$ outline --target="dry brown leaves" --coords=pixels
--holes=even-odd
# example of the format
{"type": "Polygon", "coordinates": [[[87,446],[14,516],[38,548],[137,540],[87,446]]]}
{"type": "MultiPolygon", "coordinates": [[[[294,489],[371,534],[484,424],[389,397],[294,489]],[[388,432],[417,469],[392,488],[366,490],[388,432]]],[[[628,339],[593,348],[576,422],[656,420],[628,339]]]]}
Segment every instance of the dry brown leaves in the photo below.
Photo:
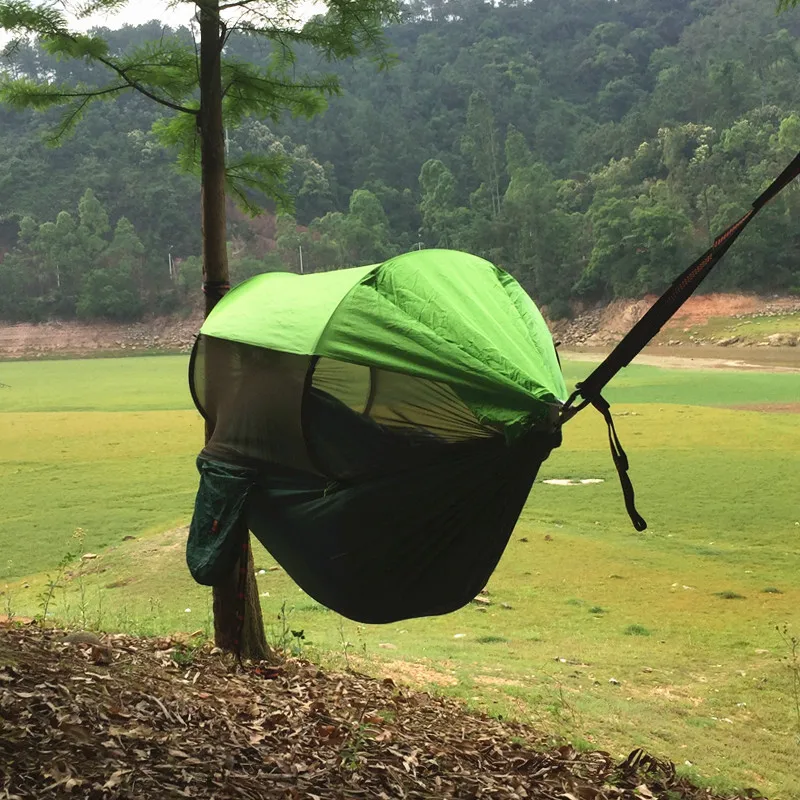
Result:
{"type": "Polygon", "coordinates": [[[111,651],[110,664],[91,643],[65,643],[63,632],[24,629],[0,625],[0,798],[181,798],[374,798],[378,800],[462,798],[556,800],[722,800],[677,778],[672,767],[637,751],[621,765],[603,752],[579,753],[568,746],[546,752],[536,747],[543,742],[531,729],[467,713],[458,703],[359,675],[332,675],[306,663],[290,662],[279,668],[253,665],[243,671],[230,660],[205,649],[180,666],[173,657],[175,640],[145,640],[118,635],[103,642],[111,651]]]}

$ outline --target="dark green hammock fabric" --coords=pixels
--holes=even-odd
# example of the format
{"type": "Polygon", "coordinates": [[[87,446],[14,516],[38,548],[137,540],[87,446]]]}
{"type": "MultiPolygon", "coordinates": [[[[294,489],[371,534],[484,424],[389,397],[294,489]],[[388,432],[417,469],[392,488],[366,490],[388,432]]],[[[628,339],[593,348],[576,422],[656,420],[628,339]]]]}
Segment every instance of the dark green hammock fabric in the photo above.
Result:
{"type": "Polygon", "coordinates": [[[510,444],[502,435],[455,444],[422,441],[385,431],[319,392],[314,395],[319,414],[312,414],[307,437],[312,450],[349,453],[350,476],[333,482],[311,474],[270,465],[252,468],[223,463],[202,455],[198,460],[201,477],[187,548],[187,562],[196,581],[209,585],[232,569],[238,555],[237,531],[242,521],[306,593],[320,603],[361,623],[387,623],[414,617],[446,614],[470,602],[485,586],[505,548],[542,462],[560,442],[560,433],[530,432],[510,444]],[[392,470],[382,475],[375,465],[391,463],[392,470]]]}

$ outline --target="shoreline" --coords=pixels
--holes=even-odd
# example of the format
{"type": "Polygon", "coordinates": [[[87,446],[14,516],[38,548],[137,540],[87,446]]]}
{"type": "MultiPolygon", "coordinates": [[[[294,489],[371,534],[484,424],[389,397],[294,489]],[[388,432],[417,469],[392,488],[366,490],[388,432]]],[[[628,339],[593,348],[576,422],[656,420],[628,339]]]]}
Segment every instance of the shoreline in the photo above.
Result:
{"type": "MultiPolygon", "coordinates": [[[[729,348],[710,346],[673,347],[660,345],[647,346],[631,363],[665,368],[694,370],[717,369],[736,371],[756,371],[774,373],[793,373],[800,372],[800,348],[786,347],[776,348],[748,348],[748,352],[740,357],[729,348]]],[[[599,363],[612,351],[613,347],[572,347],[559,348],[559,356],[566,360],[599,363]]]]}

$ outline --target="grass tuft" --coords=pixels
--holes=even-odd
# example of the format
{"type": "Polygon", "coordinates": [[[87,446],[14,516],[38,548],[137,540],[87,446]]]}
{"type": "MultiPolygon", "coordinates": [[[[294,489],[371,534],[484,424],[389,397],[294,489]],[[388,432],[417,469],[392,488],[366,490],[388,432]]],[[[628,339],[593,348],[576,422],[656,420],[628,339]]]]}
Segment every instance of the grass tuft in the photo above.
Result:
{"type": "Polygon", "coordinates": [[[628,636],[650,636],[651,632],[645,626],[638,624],[631,624],[624,629],[624,634],[628,636]]]}

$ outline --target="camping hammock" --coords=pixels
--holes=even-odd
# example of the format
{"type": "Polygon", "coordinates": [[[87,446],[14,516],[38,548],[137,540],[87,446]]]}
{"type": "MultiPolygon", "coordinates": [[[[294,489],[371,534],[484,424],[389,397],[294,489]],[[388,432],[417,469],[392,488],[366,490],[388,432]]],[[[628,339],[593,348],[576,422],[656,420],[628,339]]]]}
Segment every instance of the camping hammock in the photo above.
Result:
{"type": "Polygon", "coordinates": [[[469,603],[483,589],[502,556],[543,461],[561,443],[561,425],[590,403],[604,415],[626,506],[636,529],[647,528],[636,508],[627,466],[602,389],[654,336],[707,275],[758,211],[800,173],[800,154],[770,188],[661,297],[599,367],[568,396],[552,337],[534,302],[508,273],[473,255],[447,250],[413,251],[378,265],[305,275],[267,272],[238,285],[220,301],[201,328],[190,360],[190,385],[194,402],[213,432],[197,463],[201,478],[187,545],[187,564],[198,583],[217,586],[233,572],[248,528],[308,595],[344,616],[367,624],[449,613],[469,603]]]}

